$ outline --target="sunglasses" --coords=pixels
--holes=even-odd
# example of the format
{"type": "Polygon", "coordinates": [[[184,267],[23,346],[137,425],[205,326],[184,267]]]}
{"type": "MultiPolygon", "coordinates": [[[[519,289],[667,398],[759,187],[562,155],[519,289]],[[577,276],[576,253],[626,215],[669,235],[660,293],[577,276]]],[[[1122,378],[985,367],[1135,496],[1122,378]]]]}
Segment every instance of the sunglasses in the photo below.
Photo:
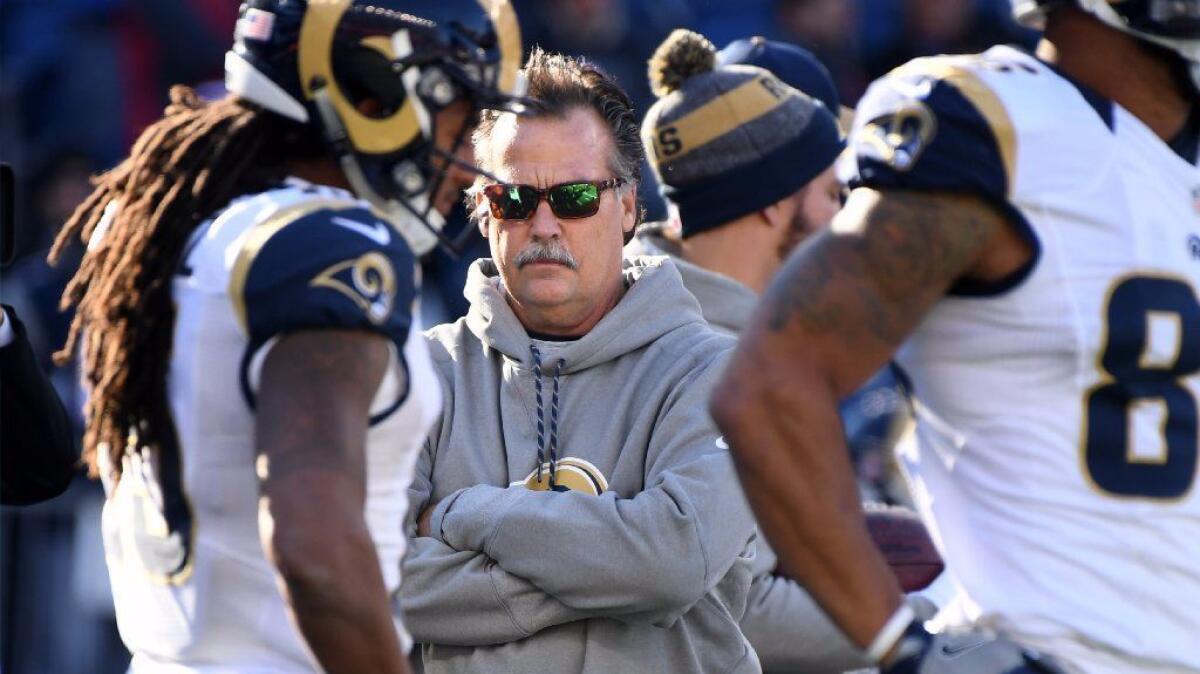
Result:
{"type": "Polygon", "coordinates": [[[602,181],[580,181],[557,184],[545,189],[540,189],[529,185],[498,183],[485,186],[482,191],[488,201],[490,214],[493,218],[509,220],[524,220],[532,217],[542,199],[546,200],[555,216],[564,219],[578,219],[593,216],[598,212],[602,193],[606,190],[616,188],[625,182],[621,177],[602,181]]]}

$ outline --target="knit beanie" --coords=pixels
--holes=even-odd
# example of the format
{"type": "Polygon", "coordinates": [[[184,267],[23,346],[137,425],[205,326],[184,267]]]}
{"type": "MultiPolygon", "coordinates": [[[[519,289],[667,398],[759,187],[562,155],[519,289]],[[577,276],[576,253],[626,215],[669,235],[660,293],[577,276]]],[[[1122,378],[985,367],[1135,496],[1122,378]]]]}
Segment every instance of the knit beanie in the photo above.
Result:
{"type": "Polygon", "coordinates": [[[705,37],[682,29],[672,33],[650,59],[650,83],[658,100],[648,111],[641,130],[648,157],[659,180],[662,195],[678,208],[685,238],[762,209],[792,195],[831,165],[844,147],[833,115],[819,102],[785,84],[765,69],[742,65],[716,66],[716,49],[705,37]]]}
{"type": "Polygon", "coordinates": [[[790,86],[822,102],[828,110],[837,115],[841,108],[837,88],[827,68],[809,51],[799,46],[785,42],[768,40],[760,36],[733,41],[718,53],[717,62],[720,66],[737,64],[757,66],[765,69],[790,86]]]}

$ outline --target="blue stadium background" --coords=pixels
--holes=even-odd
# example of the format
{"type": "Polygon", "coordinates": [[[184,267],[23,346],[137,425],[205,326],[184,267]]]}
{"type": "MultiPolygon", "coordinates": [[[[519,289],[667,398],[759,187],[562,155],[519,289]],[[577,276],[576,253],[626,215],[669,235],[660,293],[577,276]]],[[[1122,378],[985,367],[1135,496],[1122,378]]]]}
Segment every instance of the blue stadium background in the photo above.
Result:
{"type": "MultiPolygon", "coordinates": [[[[42,260],[56,230],[88,191],[88,174],[110,167],[121,158],[141,128],[160,114],[169,84],[181,82],[219,93],[223,50],[227,48],[237,11],[237,0],[0,0],[0,159],[13,165],[18,179],[17,230],[18,262],[0,274],[0,299],[15,306],[28,325],[36,348],[46,361],[64,339],[68,318],[56,309],[67,271],[48,268],[42,260]]],[[[1036,36],[1012,24],[1008,0],[515,0],[527,46],[536,43],[548,49],[587,56],[618,77],[642,111],[653,101],[645,77],[647,57],[673,28],[686,27],[701,31],[721,47],[734,39],[756,35],[799,43],[814,51],[831,69],[844,103],[853,105],[871,80],[916,55],[975,52],[1001,41],[1032,45],[1036,36]]],[[[105,674],[123,672],[129,659],[116,634],[99,533],[101,489],[81,475],[66,495],[35,508],[0,510],[0,672],[7,674],[105,674]]],[[[463,263],[437,256],[429,262],[430,304],[443,319],[465,310],[460,294],[463,263]]],[[[75,372],[68,367],[54,373],[64,398],[78,408],[75,372]]],[[[651,218],[663,213],[653,185],[642,190],[651,218]]],[[[413,0],[414,13],[438,0],[413,0]]]]}

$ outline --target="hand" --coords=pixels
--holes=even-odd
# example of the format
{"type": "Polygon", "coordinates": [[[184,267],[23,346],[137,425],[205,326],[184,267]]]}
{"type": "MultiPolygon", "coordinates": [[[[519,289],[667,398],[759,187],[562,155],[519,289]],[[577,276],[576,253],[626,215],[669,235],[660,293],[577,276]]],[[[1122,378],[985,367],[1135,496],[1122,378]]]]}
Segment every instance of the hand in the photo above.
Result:
{"type": "Polygon", "coordinates": [[[417,535],[423,537],[430,537],[430,524],[433,512],[439,503],[435,502],[427,505],[417,519],[417,535]]]}
{"type": "Polygon", "coordinates": [[[965,632],[930,634],[919,623],[914,622],[898,643],[888,664],[881,667],[881,674],[1064,674],[1063,670],[1049,659],[1006,638],[979,632],[965,632]]]}

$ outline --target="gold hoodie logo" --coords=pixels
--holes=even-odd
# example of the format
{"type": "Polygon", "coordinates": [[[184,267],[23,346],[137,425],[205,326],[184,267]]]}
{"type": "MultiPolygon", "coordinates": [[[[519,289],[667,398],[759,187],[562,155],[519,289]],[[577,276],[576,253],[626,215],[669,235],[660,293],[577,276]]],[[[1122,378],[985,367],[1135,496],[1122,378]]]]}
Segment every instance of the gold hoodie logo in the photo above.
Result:
{"type": "MultiPolygon", "coordinates": [[[[602,472],[590,462],[582,459],[568,457],[556,461],[555,491],[578,491],[598,496],[608,490],[608,483],[602,472]]],[[[522,486],[535,491],[550,491],[550,463],[542,464],[540,481],[536,469],[523,479],[512,483],[510,486],[522,486]]]]}

